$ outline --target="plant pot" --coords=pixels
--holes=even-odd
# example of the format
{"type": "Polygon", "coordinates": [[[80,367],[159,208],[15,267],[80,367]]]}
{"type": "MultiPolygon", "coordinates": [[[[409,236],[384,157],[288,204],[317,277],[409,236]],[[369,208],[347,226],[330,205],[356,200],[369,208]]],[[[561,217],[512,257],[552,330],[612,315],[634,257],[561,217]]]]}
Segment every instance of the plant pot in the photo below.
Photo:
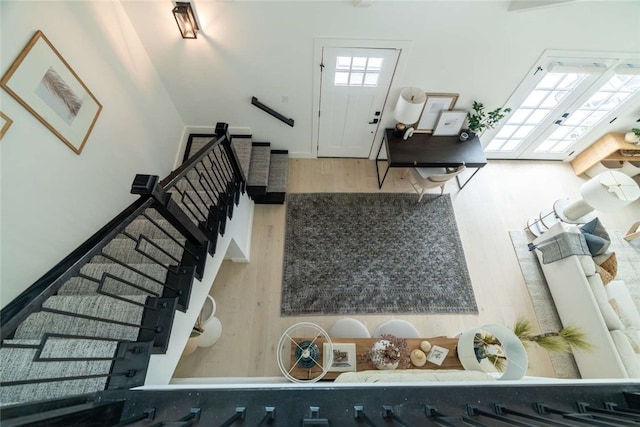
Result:
{"type": "Polygon", "coordinates": [[[472,140],[477,134],[471,130],[465,129],[460,132],[459,137],[459,142],[464,142],[470,140],[472,140]]]}
{"type": "Polygon", "coordinates": [[[386,361],[383,359],[382,354],[385,350],[385,347],[391,344],[388,340],[380,340],[375,342],[372,348],[373,354],[371,358],[372,362],[378,370],[392,370],[397,368],[399,364],[399,361],[391,362],[386,361]]]}
{"type": "Polygon", "coordinates": [[[195,336],[197,337],[191,337],[188,339],[184,349],[181,356],[185,356],[193,353],[198,347],[199,340],[200,336],[195,336]]]}
{"type": "Polygon", "coordinates": [[[640,138],[633,132],[627,132],[626,134],[625,132],[624,140],[629,143],[636,144],[640,141],[640,138]]]}
{"type": "Polygon", "coordinates": [[[222,333],[222,325],[219,319],[214,316],[216,309],[216,304],[214,299],[208,294],[200,314],[202,325],[204,332],[199,336],[198,347],[208,347],[214,345],[219,339],[222,333]]]}

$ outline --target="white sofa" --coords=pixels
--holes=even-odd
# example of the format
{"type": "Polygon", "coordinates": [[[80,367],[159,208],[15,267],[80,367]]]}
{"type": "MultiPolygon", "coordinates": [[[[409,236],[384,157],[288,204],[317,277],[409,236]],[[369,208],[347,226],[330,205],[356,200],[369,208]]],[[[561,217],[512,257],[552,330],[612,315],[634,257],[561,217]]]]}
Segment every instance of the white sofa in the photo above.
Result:
{"type": "MultiPolygon", "coordinates": [[[[623,281],[612,281],[605,287],[596,269],[596,265],[592,257],[587,255],[575,255],[547,264],[543,264],[541,251],[535,250],[537,255],[563,326],[572,325],[580,327],[593,347],[592,351],[572,350],[582,378],[631,378],[640,377],[640,346],[638,336],[640,329],[640,315],[623,281]]],[[[532,242],[538,244],[551,237],[562,232],[581,232],[576,226],[558,223],[532,242]]]]}

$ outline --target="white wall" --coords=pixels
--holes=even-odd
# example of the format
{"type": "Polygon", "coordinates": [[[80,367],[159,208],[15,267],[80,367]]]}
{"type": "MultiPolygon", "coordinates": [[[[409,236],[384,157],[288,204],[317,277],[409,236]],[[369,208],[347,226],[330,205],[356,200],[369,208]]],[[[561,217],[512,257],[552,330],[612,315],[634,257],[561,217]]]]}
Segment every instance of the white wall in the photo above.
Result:
{"type": "MultiPolygon", "coordinates": [[[[226,2],[193,0],[202,28],[197,40],[181,40],[170,12],[172,4],[170,0],[152,2],[128,0],[123,4],[187,125],[208,125],[213,121],[227,121],[233,126],[250,126],[258,139],[269,141],[277,148],[288,148],[294,156],[312,157],[312,77],[319,64],[313,59],[313,39],[318,38],[408,40],[412,42],[404,73],[396,79],[382,122],[388,126],[394,124],[389,112],[403,86],[418,86],[429,92],[460,92],[457,108],[469,108],[473,99],[481,100],[489,108],[503,105],[545,49],[640,52],[638,30],[639,2],[610,0],[577,2],[519,12],[508,12],[509,1],[374,1],[370,7],[355,8],[351,0],[333,1],[242,1],[226,2]],[[296,121],[292,129],[249,104],[251,95],[296,121]],[[288,96],[288,103],[283,103],[282,96],[288,96]]],[[[625,129],[624,121],[620,120],[614,125],[625,129]]]]}
{"type": "Polygon", "coordinates": [[[128,191],[136,173],[148,173],[166,176],[172,168],[184,125],[182,119],[131,25],[119,2],[55,2],[9,1],[1,0],[0,4],[1,58],[1,72],[3,75],[37,29],[41,29],[104,107],[80,157],[73,152],[7,93],[0,91],[1,111],[15,121],[0,143],[1,171],[1,301],[3,307],[135,199],[128,191]]]}

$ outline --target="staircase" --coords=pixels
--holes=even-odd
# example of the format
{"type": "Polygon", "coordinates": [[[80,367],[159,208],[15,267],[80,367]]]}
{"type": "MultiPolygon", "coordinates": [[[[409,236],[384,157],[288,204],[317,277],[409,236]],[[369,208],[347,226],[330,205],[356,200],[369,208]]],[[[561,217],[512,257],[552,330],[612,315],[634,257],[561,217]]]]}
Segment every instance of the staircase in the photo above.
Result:
{"type": "Polygon", "coordinates": [[[223,235],[227,220],[232,218],[234,203],[238,203],[243,185],[226,136],[210,135],[200,146],[195,157],[159,184],[156,177],[138,175],[131,191],[145,196],[126,210],[80,248],[91,246],[90,250],[71,261],[65,260],[51,271],[58,275],[34,297],[26,293],[11,304],[12,315],[6,316],[3,308],[2,343],[0,350],[0,406],[91,393],[102,390],[128,388],[143,385],[151,355],[166,353],[175,312],[188,310],[194,279],[201,279],[208,254],[214,255],[218,235],[223,235]]]}
{"type": "MultiPolygon", "coordinates": [[[[288,150],[281,150],[271,149],[270,142],[253,142],[251,135],[231,135],[231,146],[239,162],[240,168],[246,183],[246,191],[256,204],[281,204],[285,203],[288,174],[288,150]]],[[[190,135],[184,157],[185,161],[197,152],[212,135],[204,134],[190,135]]]]}

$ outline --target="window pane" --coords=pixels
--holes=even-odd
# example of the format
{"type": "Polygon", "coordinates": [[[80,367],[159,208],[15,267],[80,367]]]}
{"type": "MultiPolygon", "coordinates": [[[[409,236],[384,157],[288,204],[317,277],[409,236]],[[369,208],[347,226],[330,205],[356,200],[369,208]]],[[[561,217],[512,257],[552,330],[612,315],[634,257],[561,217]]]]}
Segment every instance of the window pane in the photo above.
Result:
{"type": "Polygon", "coordinates": [[[550,151],[553,152],[563,152],[567,150],[574,142],[575,141],[568,140],[564,140],[566,141],[561,141],[553,147],[550,151]]]}
{"type": "Polygon", "coordinates": [[[489,151],[496,151],[500,150],[502,146],[506,141],[502,139],[499,139],[495,138],[487,145],[486,150],[489,151]]]}
{"type": "Polygon", "coordinates": [[[554,89],[563,77],[565,75],[561,73],[549,73],[544,76],[538,84],[536,88],[554,89]]]}
{"type": "Polygon", "coordinates": [[[538,146],[534,151],[537,152],[546,152],[551,148],[552,148],[556,141],[547,139],[538,146]]]}
{"type": "Polygon", "coordinates": [[[572,129],[572,127],[558,126],[556,130],[547,138],[550,139],[554,140],[563,139],[572,129]]]}
{"type": "Polygon", "coordinates": [[[583,110],[578,110],[573,113],[565,120],[563,122],[564,125],[576,125],[580,124],[584,120],[591,114],[589,111],[583,110]]]}
{"type": "Polygon", "coordinates": [[[535,126],[522,126],[514,135],[515,138],[522,139],[526,138],[535,128],[535,126]]]}
{"type": "Polygon", "coordinates": [[[509,138],[518,128],[518,126],[508,125],[504,125],[501,129],[496,136],[496,138],[509,138]]]}
{"type": "Polygon", "coordinates": [[[534,110],[530,109],[519,108],[509,117],[507,124],[520,124],[525,123],[526,120],[529,116],[534,110]]]}
{"type": "Polygon", "coordinates": [[[608,112],[602,111],[594,111],[582,124],[582,125],[592,127],[596,125],[607,113],[608,112]]]}
{"type": "Polygon", "coordinates": [[[566,75],[560,83],[557,88],[561,90],[571,90],[575,88],[586,75],[582,74],[570,73],[566,75]]]}
{"type": "Polygon", "coordinates": [[[512,139],[508,141],[502,148],[503,151],[512,151],[516,149],[520,144],[523,140],[517,139],[512,139]]]}
{"type": "Polygon", "coordinates": [[[520,107],[530,107],[534,108],[538,106],[548,95],[549,91],[534,90],[525,100],[520,107]]]}
{"type": "Polygon", "coordinates": [[[349,81],[349,85],[352,86],[361,86],[363,83],[364,73],[362,73],[352,72],[349,81]]]}
{"type": "Polygon", "coordinates": [[[377,86],[379,78],[379,73],[373,73],[369,72],[365,74],[364,85],[367,86],[373,86],[373,87],[377,86]]]}
{"type": "Polygon", "coordinates": [[[353,70],[364,71],[366,67],[367,59],[366,57],[354,57],[352,63],[352,68],[353,70]]]}
{"type": "Polygon", "coordinates": [[[350,70],[351,64],[351,57],[343,57],[339,56],[338,58],[337,56],[336,66],[336,70],[350,70]]]}
{"type": "Polygon", "coordinates": [[[569,92],[554,91],[542,102],[541,107],[544,108],[555,108],[562,100],[567,94],[569,92]]]}
{"type": "Polygon", "coordinates": [[[349,74],[348,72],[336,72],[335,74],[334,85],[341,86],[345,86],[348,84],[349,74]]]}
{"type": "Polygon", "coordinates": [[[384,58],[369,58],[367,66],[367,70],[375,71],[379,71],[382,69],[383,59],[384,58]]]}
{"type": "Polygon", "coordinates": [[[526,124],[533,125],[538,124],[544,120],[550,112],[552,110],[548,110],[540,109],[532,113],[528,119],[527,118],[526,124]]]}

